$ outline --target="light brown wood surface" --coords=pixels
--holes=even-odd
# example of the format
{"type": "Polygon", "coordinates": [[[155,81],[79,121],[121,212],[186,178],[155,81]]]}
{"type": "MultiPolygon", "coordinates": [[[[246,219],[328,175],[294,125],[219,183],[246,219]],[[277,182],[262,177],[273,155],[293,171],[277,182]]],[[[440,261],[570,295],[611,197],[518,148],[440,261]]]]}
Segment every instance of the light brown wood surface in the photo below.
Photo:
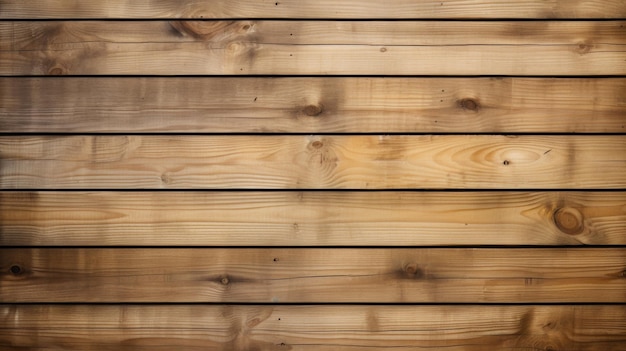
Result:
{"type": "Polygon", "coordinates": [[[601,351],[622,350],[626,340],[626,307],[601,305],[549,306],[256,306],[150,306],[75,306],[5,305],[0,307],[0,319],[5,325],[0,331],[0,343],[6,351],[29,350],[118,350],[129,351],[178,350],[185,351],[228,350],[238,351],[251,350],[266,351],[294,350],[336,350],[353,351],[367,349],[479,351],[488,350],[596,350],[601,351]]]}
{"type": "Polygon", "coordinates": [[[166,189],[214,188],[293,189],[323,188],[342,189],[473,188],[496,189],[508,188],[529,189],[575,188],[582,189],[620,189],[626,187],[626,137],[621,135],[601,136],[527,136],[469,135],[372,135],[350,136],[314,135],[230,136],[0,136],[0,186],[5,189],[84,189],[143,188],[166,189]]]}
{"type": "Polygon", "coordinates": [[[0,130],[7,132],[62,132],[83,133],[114,132],[119,133],[144,132],[193,133],[197,132],[226,133],[281,133],[285,132],[308,133],[332,132],[403,133],[411,132],[462,133],[564,132],[585,133],[626,132],[626,78],[343,78],[339,77],[321,78],[305,77],[262,78],[250,77],[228,78],[218,77],[196,78],[88,78],[45,78],[0,78],[0,93],[3,107],[0,111],[0,130]]]}
{"type": "Polygon", "coordinates": [[[1,284],[0,303],[31,302],[197,302],[226,303],[230,302],[281,303],[395,303],[400,302],[423,303],[452,303],[456,302],[491,303],[557,302],[561,303],[602,302],[620,303],[626,301],[626,248],[542,248],[384,249],[346,249],[332,248],[316,249],[276,248],[254,249],[193,248],[101,249],[50,249],[0,249],[1,284]]]}
{"type": "Polygon", "coordinates": [[[318,192],[214,192],[46,192],[0,192],[0,246],[106,246],[110,245],[195,246],[314,246],[508,245],[626,245],[626,192],[334,192],[330,191],[318,192]]]}
{"type": "Polygon", "coordinates": [[[547,21],[434,22],[430,21],[329,21],[245,21],[129,21],[119,22],[89,21],[0,22],[0,49],[4,53],[0,65],[0,75],[106,75],[110,74],[133,75],[183,75],[187,74],[234,75],[337,75],[562,75],[566,76],[595,75],[626,75],[626,21],[577,22],[547,21]]]}
{"type": "Polygon", "coordinates": [[[0,5],[0,18],[156,18],[323,18],[394,18],[398,19],[429,18],[620,18],[626,17],[626,4],[619,0],[570,0],[566,1],[550,0],[520,0],[516,1],[496,0],[423,0],[419,1],[403,0],[387,0],[383,2],[370,0],[284,0],[280,1],[230,0],[169,0],[147,1],[125,0],[82,0],[77,2],[36,0],[23,1],[17,0],[1,0],[0,5]]]}

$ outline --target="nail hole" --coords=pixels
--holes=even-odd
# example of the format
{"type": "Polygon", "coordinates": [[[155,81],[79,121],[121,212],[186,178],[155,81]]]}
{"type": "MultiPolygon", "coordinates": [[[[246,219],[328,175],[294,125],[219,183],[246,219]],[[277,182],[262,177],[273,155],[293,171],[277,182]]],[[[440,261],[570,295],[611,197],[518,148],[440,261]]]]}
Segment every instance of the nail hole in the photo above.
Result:
{"type": "Polygon", "coordinates": [[[508,160],[504,160],[503,163],[503,165],[508,166],[510,163],[510,161],[508,160]]]}
{"type": "Polygon", "coordinates": [[[278,262],[279,260],[279,258],[274,258],[273,260],[274,262],[278,262]]]}

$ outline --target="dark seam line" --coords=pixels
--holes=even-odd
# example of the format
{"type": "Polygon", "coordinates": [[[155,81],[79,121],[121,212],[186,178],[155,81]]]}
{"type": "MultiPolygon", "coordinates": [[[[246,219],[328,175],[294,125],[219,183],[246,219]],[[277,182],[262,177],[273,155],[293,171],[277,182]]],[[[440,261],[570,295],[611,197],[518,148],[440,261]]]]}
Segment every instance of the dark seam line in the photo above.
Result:
{"type": "Polygon", "coordinates": [[[397,188],[375,189],[365,189],[359,188],[355,189],[347,188],[340,189],[326,188],[322,189],[314,188],[296,188],[292,189],[278,188],[274,189],[262,188],[230,188],[226,189],[222,188],[172,188],[168,189],[150,188],[143,188],[139,189],[135,188],[23,188],[1,189],[0,187],[0,192],[243,192],[345,192],[415,192],[434,193],[438,192],[453,193],[508,192],[613,192],[625,192],[626,188],[520,188],[509,189],[505,188],[479,189],[474,188],[470,189],[465,189],[447,188],[443,189],[429,188],[397,188]]]}
{"type": "Polygon", "coordinates": [[[238,78],[242,79],[261,78],[427,78],[431,79],[452,78],[517,78],[526,79],[531,78],[544,79],[548,78],[567,79],[572,79],[591,78],[595,79],[606,78],[626,78],[625,74],[605,75],[499,75],[495,74],[457,75],[444,75],[440,74],[428,75],[397,75],[391,74],[387,75],[383,74],[335,74],[331,75],[315,74],[244,74],[239,75],[227,74],[185,74],[181,75],[173,74],[146,74],[142,75],[132,74],[123,75],[119,74],[103,74],[99,75],[87,74],[78,74],[74,75],[0,75],[0,79],[7,78],[31,78],[36,79],[46,78],[50,79],[59,78],[65,79],[78,78],[184,78],[238,78]]]}
{"type": "Polygon", "coordinates": [[[302,250],[318,250],[322,249],[343,250],[357,249],[362,250],[401,249],[426,249],[434,251],[438,250],[463,249],[510,250],[525,250],[529,249],[540,250],[563,249],[579,250],[596,249],[615,249],[617,250],[626,249],[626,244],[612,245],[588,245],[581,244],[577,245],[443,245],[439,246],[427,245],[405,245],[391,246],[387,245],[357,246],[352,245],[340,246],[336,245],[328,246],[263,246],[225,246],[221,245],[209,246],[200,245],[194,246],[184,245],[178,246],[132,245],[119,245],[105,246],[101,245],[49,246],[34,245],[36,246],[22,245],[17,245],[13,246],[7,245],[0,246],[0,250],[37,249],[49,249],[53,250],[57,249],[110,249],[114,250],[125,249],[158,249],[162,250],[179,249],[197,249],[201,250],[212,249],[216,250],[229,249],[237,250],[235,249],[249,250],[253,249],[302,250]]]}
{"type": "Polygon", "coordinates": [[[466,302],[284,302],[280,303],[262,302],[155,302],[47,302],[44,301],[40,302],[0,302],[0,306],[6,305],[10,306],[15,305],[75,305],[88,306],[92,305],[107,306],[115,306],[119,305],[126,306],[153,306],[157,305],[176,306],[194,305],[221,306],[323,306],[426,306],[600,306],[604,305],[609,306],[626,306],[626,303],[620,302],[498,302],[488,303],[466,302]]]}
{"type": "Polygon", "coordinates": [[[151,18],[110,18],[84,17],[34,18],[14,18],[9,17],[0,19],[0,22],[58,22],[62,21],[85,22],[93,22],[97,21],[112,22],[156,22],[179,21],[201,21],[208,22],[231,21],[266,21],[289,22],[299,22],[306,21],[313,22],[317,21],[330,22],[601,22],[622,21],[626,20],[624,17],[608,18],[523,18],[508,17],[488,18],[423,18],[419,17],[385,18],[332,18],[324,17],[320,18],[314,17],[307,18],[303,17],[226,17],[214,18],[192,17],[173,17],[151,18]]]}
{"type": "Polygon", "coordinates": [[[134,132],[129,132],[0,132],[0,137],[5,136],[26,136],[30,137],[43,136],[152,136],[244,136],[266,137],[287,136],[386,136],[390,135],[397,136],[505,136],[566,136],[570,137],[575,136],[626,136],[626,132],[528,132],[270,132],[266,133],[250,132],[134,132]]]}

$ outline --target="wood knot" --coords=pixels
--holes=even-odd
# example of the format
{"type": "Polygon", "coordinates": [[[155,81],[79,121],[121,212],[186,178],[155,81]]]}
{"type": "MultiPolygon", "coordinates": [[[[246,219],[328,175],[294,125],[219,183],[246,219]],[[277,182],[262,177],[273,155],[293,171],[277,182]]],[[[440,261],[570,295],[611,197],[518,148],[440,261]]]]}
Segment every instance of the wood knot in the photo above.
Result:
{"type": "Polygon", "coordinates": [[[24,269],[18,264],[13,264],[9,269],[10,273],[16,276],[18,276],[24,273],[24,269]]]}
{"type": "Polygon", "coordinates": [[[171,178],[169,174],[167,173],[163,173],[161,176],[161,182],[166,185],[171,183],[171,178]]]}
{"type": "Polygon", "coordinates": [[[403,269],[403,272],[408,276],[416,278],[420,278],[423,274],[422,270],[419,267],[416,263],[410,263],[406,265],[405,265],[403,269]]]}
{"type": "Polygon", "coordinates": [[[180,21],[173,21],[169,23],[174,32],[180,36],[190,36],[194,38],[206,41],[211,39],[218,35],[222,36],[234,32],[227,30],[236,23],[233,21],[208,21],[186,20],[180,21]]]}
{"type": "Polygon", "coordinates": [[[593,45],[587,42],[581,42],[577,44],[576,49],[577,52],[582,55],[583,54],[589,53],[593,48],[593,45]]]}
{"type": "Polygon", "coordinates": [[[622,278],[626,278],[626,269],[623,270],[617,275],[622,278]]]}
{"type": "Polygon", "coordinates": [[[67,70],[64,68],[60,66],[55,66],[51,68],[50,68],[48,72],[49,75],[65,75],[67,74],[67,70]]]}
{"type": "Polygon", "coordinates": [[[323,111],[323,106],[320,104],[316,105],[312,104],[307,106],[303,109],[303,113],[308,116],[314,117],[320,115],[323,111]]]}
{"type": "Polygon", "coordinates": [[[380,52],[384,53],[385,51],[386,53],[387,49],[386,47],[382,47],[381,49],[380,47],[380,52]]]}
{"type": "Polygon", "coordinates": [[[457,102],[458,106],[465,110],[477,112],[480,108],[480,106],[477,100],[469,98],[464,98],[466,99],[462,99],[457,102]]]}
{"type": "Polygon", "coordinates": [[[228,285],[230,282],[229,278],[226,276],[225,276],[221,278],[220,281],[222,285],[228,285]]]}
{"type": "Polygon", "coordinates": [[[311,146],[316,149],[319,149],[323,147],[323,142],[318,140],[311,142],[311,146]]]}
{"type": "Polygon", "coordinates": [[[504,160],[503,163],[504,166],[506,166],[510,165],[510,161],[508,160],[504,160]]]}
{"type": "Polygon", "coordinates": [[[554,213],[554,222],[559,229],[564,233],[571,235],[576,235],[582,233],[584,229],[584,219],[582,214],[577,209],[573,208],[566,207],[557,209],[554,213]]]}

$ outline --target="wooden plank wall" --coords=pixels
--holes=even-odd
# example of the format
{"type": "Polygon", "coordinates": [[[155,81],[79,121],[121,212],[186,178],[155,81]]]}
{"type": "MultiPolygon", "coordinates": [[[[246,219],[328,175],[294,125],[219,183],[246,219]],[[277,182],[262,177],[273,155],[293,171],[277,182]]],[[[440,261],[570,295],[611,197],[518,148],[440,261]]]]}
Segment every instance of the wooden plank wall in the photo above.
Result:
{"type": "Polygon", "coordinates": [[[626,350],[626,2],[622,0],[384,0],[204,0],[106,1],[0,0],[0,350],[16,350],[251,350],[626,350]]]}

